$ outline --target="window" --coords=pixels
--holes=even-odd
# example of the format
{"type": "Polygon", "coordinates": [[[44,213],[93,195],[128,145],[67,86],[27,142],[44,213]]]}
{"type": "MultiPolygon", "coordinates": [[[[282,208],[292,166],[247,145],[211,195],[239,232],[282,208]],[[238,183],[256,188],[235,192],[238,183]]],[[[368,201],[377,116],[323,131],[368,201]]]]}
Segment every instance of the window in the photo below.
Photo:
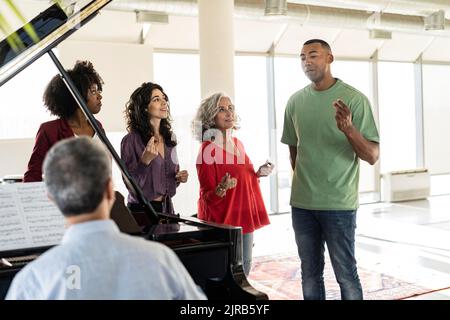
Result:
{"type": "Polygon", "coordinates": [[[7,175],[23,175],[26,170],[28,161],[32,151],[36,134],[41,123],[48,121],[54,118],[47,110],[43,104],[42,99],[43,93],[48,83],[52,77],[58,73],[56,68],[48,56],[44,55],[9,81],[0,87],[0,98],[2,109],[2,115],[0,118],[0,153],[3,157],[0,161],[0,179],[7,175]]]}
{"type": "Polygon", "coordinates": [[[58,72],[50,58],[46,54],[22,71],[4,85],[0,87],[0,99],[2,106],[2,117],[0,117],[0,139],[9,139],[34,138],[39,127],[42,122],[48,121],[53,118],[43,104],[42,99],[43,93],[48,83],[58,72]]]}
{"type": "Polygon", "coordinates": [[[200,87],[200,69],[199,56],[195,54],[155,53],[153,58],[154,64],[154,82],[158,83],[164,90],[168,96],[170,101],[170,111],[173,121],[173,129],[176,135],[178,141],[177,152],[180,165],[180,170],[187,170],[189,174],[188,182],[177,188],[177,193],[173,199],[175,211],[183,215],[194,215],[197,211],[197,202],[199,195],[199,186],[195,164],[200,144],[192,136],[191,124],[201,100],[200,87]]]}
{"type": "MultiPolygon", "coordinates": [[[[241,119],[241,129],[236,131],[236,136],[242,141],[248,155],[254,165],[256,171],[269,157],[269,141],[268,118],[266,57],[250,56],[236,56],[234,61],[235,65],[235,102],[236,110],[241,119]]],[[[267,177],[260,179],[260,186],[266,208],[269,212],[270,206],[270,179],[267,177]]]]}
{"type": "Polygon", "coordinates": [[[287,212],[291,210],[289,204],[292,179],[292,171],[289,159],[290,158],[288,146],[280,142],[283,129],[285,107],[287,102],[291,95],[311,82],[307,79],[302,70],[299,58],[275,57],[274,62],[275,102],[277,127],[277,155],[278,161],[277,165],[278,171],[278,182],[279,212],[287,212]]]}
{"type": "Polygon", "coordinates": [[[380,158],[381,172],[410,169],[416,168],[416,123],[415,100],[414,67],[412,63],[380,62],[378,71],[380,130],[380,158]]]}
{"type": "Polygon", "coordinates": [[[427,167],[432,175],[431,182],[431,194],[433,195],[450,193],[450,147],[447,141],[447,137],[450,136],[450,128],[448,124],[448,120],[450,116],[450,111],[449,107],[450,103],[450,65],[437,65],[425,64],[423,67],[423,97],[424,119],[424,137],[425,167],[427,167]]]}
{"type": "MultiPolygon", "coordinates": [[[[340,61],[336,60],[332,65],[332,72],[335,77],[339,78],[363,93],[368,98],[371,103],[374,117],[376,120],[376,115],[373,109],[373,98],[372,81],[371,62],[363,61],[340,61]],[[358,69],[358,73],[354,71],[358,69]]],[[[375,166],[372,166],[364,161],[360,160],[360,178],[359,183],[360,201],[361,203],[374,201],[379,199],[379,194],[373,194],[377,189],[378,179],[376,179],[376,173],[375,166]],[[364,192],[364,197],[362,196],[364,192]]]]}

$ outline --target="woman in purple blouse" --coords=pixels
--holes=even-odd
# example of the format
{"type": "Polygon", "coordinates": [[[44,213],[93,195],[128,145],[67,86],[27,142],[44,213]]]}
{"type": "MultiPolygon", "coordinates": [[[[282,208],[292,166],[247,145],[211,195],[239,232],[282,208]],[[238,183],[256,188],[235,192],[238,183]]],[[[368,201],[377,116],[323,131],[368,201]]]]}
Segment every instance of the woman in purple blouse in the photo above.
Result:
{"type": "MultiPolygon", "coordinates": [[[[157,212],[170,213],[174,214],[174,211],[171,198],[175,195],[177,186],[181,183],[187,182],[188,174],[186,170],[180,171],[176,151],[176,140],[172,132],[168,98],[162,87],[154,83],[148,82],[143,84],[132,93],[125,110],[128,134],[121,141],[121,157],[130,173],[143,191],[144,195],[157,212]]],[[[133,212],[142,208],[134,194],[130,192],[128,198],[128,206],[133,212]]]]}

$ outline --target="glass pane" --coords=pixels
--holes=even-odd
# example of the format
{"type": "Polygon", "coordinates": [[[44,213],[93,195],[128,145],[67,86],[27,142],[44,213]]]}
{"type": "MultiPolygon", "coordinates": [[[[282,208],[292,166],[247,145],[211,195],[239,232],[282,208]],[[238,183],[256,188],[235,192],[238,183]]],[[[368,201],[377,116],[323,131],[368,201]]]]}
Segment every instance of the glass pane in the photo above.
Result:
{"type": "Polygon", "coordinates": [[[59,73],[49,57],[46,54],[5,84],[0,87],[0,100],[4,107],[2,111],[2,117],[0,117],[0,139],[34,138],[41,123],[53,119],[53,118],[44,106],[42,98],[45,88],[53,76],[59,73]]]}
{"type": "MultiPolygon", "coordinates": [[[[236,110],[241,120],[240,124],[241,128],[235,132],[236,136],[243,142],[246,152],[254,165],[255,170],[267,160],[269,159],[269,139],[268,120],[267,87],[266,57],[244,56],[235,56],[235,100],[236,110]]],[[[260,179],[260,185],[266,208],[270,212],[270,179],[266,177],[260,179]]]]}
{"type": "Polygon", "coordinates": [[[450,111],[448,107],[450,100],[450,92],[448,89],[450,86],[450,66],[446,65],[435,65],[425,64],[423,67],[423,97],[424,119],[424,139],[425,167],[429,169],[432,175],[431,180],[431,195],[450,194],[450,147],[446,138],[450,136],[450,128],[447,121],[450,117],[450,111]]]}
{"type": "Polygon", "coordinates": [[[450,174],[442,174],[440,175],[431,175],[430,180],[430,195],[434,196],[439,195],[449,194],[450,192],[450,174]]]}
{"type": "Polygon", "coordinates": [[[279,197],[279,212],[286,212],[290,211],[289,203],[292,179],[292,171],[289,159],[289,151],[288,146],[280,142],[283,129],[285,107],[288,100],[292,94],[309,84],[309,79],[307,79],[302,70],[299,58],[276,57],[274,61],[275,103],[277,127],[277,157],[279,197]]]}
{"type": "Polygon", "coordinates": [[[378,71],[379,81],[379,104],[380,126],[380,158],[381,172],[411,169],[416,168],[416,123],[415,100],[414,67],[412,63],[380,62],[378,71]]]}
{"type": "Polygon", "coordinates": [[[447,120],[450,119],[450,111],[449,107],[450,101],[450,66],[440,65],[423,65],[423,92],[424,114],[424,126],[425,164],[432,174],[439,174],[450,173],[450,146],[448,143],[448,138],[450,135],[450,127],[447,120]]]}
{"type": "Polygon", "coordinates": [[[195,54],[185,54],[155,53],[153,58],[154,64],[154,81],[162,86],[170,100],[170,110],[173,121],[173,129],[178,139],[177,152],[181,170],[187,170],[189,174],[188,182],[177,188],[177,193],[173,199],[175,210],[182,215],[194,215],[197,211],[197,205],[199,185],[197,177],[195,163],[200,144],[193,138],[191,127],[191,122],[200,103],[201,96],[200,91],[200,73],[199,56],[195,54]]]}
{"type": "MultiPolygon", "coordinates": [[[[332,72],[335,77],[339,78],[348,84],[360,91],[367,96],[371,103],[373,113],[373,101],[372,80],[371,63],[362,61],[335,61],[332,65],[332,72]],[[358,73],[354,71],[358,69],[358,73]]],[[[359,192],[373,192],[376,190],[375,167],[370,165],[367,162],[360,160],[360,171],[359,192]]],[[[373,117],[376,117],[375,112],[373,117]]],[[[361,198],[361,202],[363,202],[361,198]]]]}

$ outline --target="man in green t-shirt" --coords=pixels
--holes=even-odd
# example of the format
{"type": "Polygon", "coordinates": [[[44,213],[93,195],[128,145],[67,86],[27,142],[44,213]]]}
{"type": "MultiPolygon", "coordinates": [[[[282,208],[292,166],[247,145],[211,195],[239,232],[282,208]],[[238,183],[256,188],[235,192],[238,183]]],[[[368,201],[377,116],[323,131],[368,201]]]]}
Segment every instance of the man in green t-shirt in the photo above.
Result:
{"type": "Polygon", "coordinates": [[[329,44],[321,39],[313,39],[304,43],[300,56],[302,67],[311,84],[293,94],[288,101],[285,112],[283,133],[281,142],[289,146],[291,164],[294,171],[291,193],[292,218],[298,251],[301,262],[303,295],[305,299],[325,299],[325,290],[323,276],[325,243],[326,243],[336,278],[340,286],[342,299],[363,299],[362,289],[357,271],[354,246],[355,242],[356,212],[358,206],[359,158],[373,165],[379,159],[379,136],[368,99],[361,92],[332,76],[330,66],[334,59],[329,44]]]}

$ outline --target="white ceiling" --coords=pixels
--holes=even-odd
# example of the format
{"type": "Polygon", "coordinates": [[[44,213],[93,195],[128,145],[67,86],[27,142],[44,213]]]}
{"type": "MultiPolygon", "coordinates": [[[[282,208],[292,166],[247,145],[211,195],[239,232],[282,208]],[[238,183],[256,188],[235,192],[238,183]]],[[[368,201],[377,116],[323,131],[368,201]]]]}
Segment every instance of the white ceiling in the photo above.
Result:
{"type": "Polygon", "coordinates": [[[175,49],[179,49],[198,50],[199,37],[198,30],[198,20],[196,17],[176,16],[169,16],[169,24],[151,24],[147,40],[149,44],[156,48],[175,49]]]}
{"type": "Polygon", "coordinates": [[[289,23],[286,31],[280,39],[275,49],[276,53],[285,54],[299,54],[299,51],[302,44],[309,39],[314,38],[320,38],[330,43],[330,45],[340,32],[340,29],[327,28],[304,26],[303,28],[301,25],[289,23]]]}
{"type": "Polygon", "coordinates": [[[395,33],[391,40],[384,41],[378,52],[378,58],[383,60],[406,61],[414,61],[419,58],[420,54],[425,51],[433,39],[433,37],[429,36],[416,35],[410,34],[399,33],[395,33]]]}
{"type": "Polygon", "coordinates": [[[442,10],[446,11],[446,16],[450,18],[450,1],[446,0],[288,0],[287,3],[314,5],[326,6],[330,7],[369,11],[382,12],[397,14],[409,15],[426,16],[438,10],[442,10]]]}
{"type": "Polygon", "coordinates": [[[436,61],[448,61],[450,56],[450,38],[435,38],[430,44],[427,50],[424,52],[423,56],[423,60],[436,61]]]}
{"type": "MultiPolygon", "coordinates": [[[[333,17],[316,15],[309,24],[303,24],[292,17],[273,19],[266,18],[262,16],[248,16],[244,18],[235,18],[235,50],[239,52],[267,53],[275,43],[275,53],[280,54],[297,55],[302,43],[311,38],[323,38],[331,43],[336,57],[363,59],[369,59],[377,49],[378,57],[384,60],[414,61],[421,55],[425,61],[437,61],[450,62],[450,29],[440,32],[408,31],[393,31],[391,40],[379,40],[369,39],[369,32],[358,20],[363,12],[358,12],[358,15],[351,16],[353,11],[349,11],[348,19],[341,18],[333,25],[333,17]]],[[[133,7],[143,3],[143,1],[115,0],[103,10],[101,14],[71,36],[72,40],[101,41],[124,43],[139,43],[141,39],[142,24],[136,23],[135,12],[131,11],[133,7]],[[113,4],[127,4],[125,11],[119,11],[113,4]]],[[[148,35],[145,42],[157,49],[192,50],[198,50],[198,23],[196,15],[190,12],[186,15],[170,14],[168,24],[151,24],[148,35]]],[[[35,13],[37,6],[46,6],[49,2],[40,0],[22,0],[17,3],[26,11],[27,6],[35,9],[27,11],[35,13]]],[[[315,0],[314,4],[329,3],[355,4],[359,2],[360,6],[372,3],[372,7],[377,1],[362,0],[358,1],[347,0],[337,1],[315,0]]],[[[416,13],[424,11],[419,7],[424,1],[415,0],[410,2],[416,13]]],[[[399,3],[403,0],[392,1],[383,0],[384,5],[388,2],[399,3]]],[[[290,2],[303,3],[312,2],[299,0],[290,2]]],[[[430,0],[430,5],[435,3],[443,0],[430,0]]],[[[403,22],[399,20],[395,22],[401,27],[403,22]]],[[[405,26],[413,22],[404,20],[405,26]]],[[[147,0],[147,4],[153,1],[147,0]]],[[[325,9],[323,14],[328,13],[325,9]]],[[[248,2],[259,2],[254,0],[248,2]]],[[[262,6],[265,2],[261,0],[262,6]]]]}
{"type": "Polygon", "coordinates": [[[358,30],[342,29],[337,36],[330,44],[333,48],[333,53],[338,57],[361,57],[365,58],[370,57],[382,46],[385,40],[373,39],[369,39],[369,30],[358,30]]]}
{"type": "Polygon", "coordinates": [[[89,22],[79,30],[72,35],[70,39],[77,40],[98,41],[132,43],[139,43],[142,26],[136,23],[136,18],[134,13],[129,12],[125,12],[102,10],[100,14],[89,22]]]}

